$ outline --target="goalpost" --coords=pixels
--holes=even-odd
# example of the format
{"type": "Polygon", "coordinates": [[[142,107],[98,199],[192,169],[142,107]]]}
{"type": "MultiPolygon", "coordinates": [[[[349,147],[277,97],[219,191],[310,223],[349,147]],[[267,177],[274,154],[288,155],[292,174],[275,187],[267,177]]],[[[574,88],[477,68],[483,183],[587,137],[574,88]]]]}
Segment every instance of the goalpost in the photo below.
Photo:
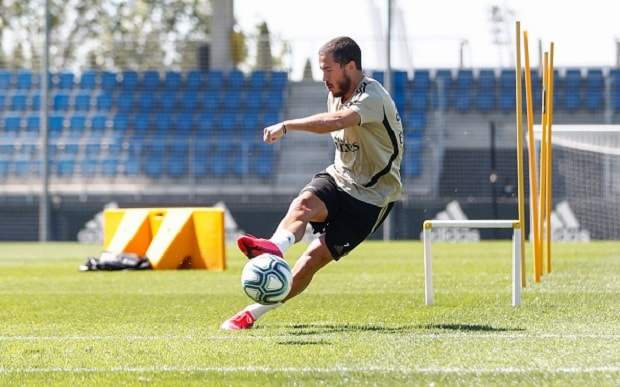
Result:
{"type": "MultiPolygon", "coordinates": [[[[591,239],[604,240],[620,240],[620,125],[589,125],[554,125],[552,141],[553,151],[553,180],[552,185],[554,206],[551,219],[552,239],[558,241],[587,241],[591,239]]],[[[539,149],[542,135],[539,125],[534,132],[535,146],[539,149]]]]}

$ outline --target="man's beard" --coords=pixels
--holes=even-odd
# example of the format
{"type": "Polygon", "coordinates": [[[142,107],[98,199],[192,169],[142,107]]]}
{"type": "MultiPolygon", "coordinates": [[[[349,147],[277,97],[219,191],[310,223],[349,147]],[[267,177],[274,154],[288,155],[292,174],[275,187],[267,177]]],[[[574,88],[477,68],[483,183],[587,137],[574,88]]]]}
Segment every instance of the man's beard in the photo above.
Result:
{"type": "Polygon", "coordinates": [[[350,90],[351,86],[351,78],[346,74],[344,74],[344,79],[340,81],[337,82],[338,88],[339,89],[337,92],[333,93],[333,96],[337,98],[342,97],[350,90]]]}

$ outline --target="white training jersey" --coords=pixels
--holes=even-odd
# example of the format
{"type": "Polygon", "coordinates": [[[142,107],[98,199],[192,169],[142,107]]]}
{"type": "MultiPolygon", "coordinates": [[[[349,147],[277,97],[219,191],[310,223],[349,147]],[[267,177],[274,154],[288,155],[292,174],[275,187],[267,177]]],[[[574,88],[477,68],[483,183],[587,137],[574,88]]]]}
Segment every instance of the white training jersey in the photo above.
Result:
{"type": "Polygon", "coordinates": [[[403,132],[402,123],[392,98],[379,82],[369,77],[364,77],[359,83],[350,100],[343,103],[340,97],[336,98],[329,92],[327,105],[329,113],[349,109],[358,113],[361,119],[359,125],[345,128],[331,133],[336,148],[334,163],[327,168],[327,172],[333,177],[339,187],[356,199],[381,207],[397,200],[401,197],[403,189],[400,176],[400,168],[403,152],[403,132]]]}

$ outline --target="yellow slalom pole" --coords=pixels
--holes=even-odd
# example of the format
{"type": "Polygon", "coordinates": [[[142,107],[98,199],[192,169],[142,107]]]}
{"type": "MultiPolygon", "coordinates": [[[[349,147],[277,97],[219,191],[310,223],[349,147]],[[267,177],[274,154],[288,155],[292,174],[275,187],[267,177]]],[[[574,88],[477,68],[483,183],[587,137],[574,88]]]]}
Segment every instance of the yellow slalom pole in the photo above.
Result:
{"type": "Polygon", "coordinates": [[[554,97],[554,43],[551,41],[549,55],[548,95],[547,112],[547,148],[547,160],[548,158],[547,166],[548,170],[547,175],[547,214],[546,225],[547,229],[546,260],[546,272],[551,273],[551,230],[551,216],[553,200],[553,192],[552,188],[553,176],[553,159],[552,132],[554,97]]]}
{"type": "Polygon", "coordinates": [[[540,233],[539,222],[539,218],[537,176],[537,172],[533,126],[534,119],[531,77],[531,73],[529,61],[529,57],[528,36],[527,31],[524,31],[524,53],[525,57],[526,97],[527,112],[528,140],[529,170],[530,196],[530,222],[533,238],[529,243],[532,247],[534,282],[540,282],[541,268],[540,233]]]}
{"type": "Polygon", "coordinates": [[[548,102],[549,95],[548,91],[549,79],[549,55],[545,51],[543,63],[543,102],[541,118],[541,135],[540,158],[540,193],[539,197],[540,209],[539,226],[540,234],[540,238],[539,242],[541,246],[542,258],[542,267],[541,274],[546,272],[546,235],[548,230],[546,228],[547,210],[547,186],[548,146],[547,148],[548,136],[547,128],[548,120],[548,102]]]}
{"type": "Polygon", "coordinates": [[[521,56],[520,23],[518,20],[515,25],[516,31],[516,54],[515,58],[516,100],[516,118],[517,140],[517,168],[518,190],[518,212],[520,229],[522,230],[520,243],[521,259],[521,286],[526,287],[526,272],[524,240],[525,228],[525,200],[524,177],[523,153],[522,98],[521,56]]]}

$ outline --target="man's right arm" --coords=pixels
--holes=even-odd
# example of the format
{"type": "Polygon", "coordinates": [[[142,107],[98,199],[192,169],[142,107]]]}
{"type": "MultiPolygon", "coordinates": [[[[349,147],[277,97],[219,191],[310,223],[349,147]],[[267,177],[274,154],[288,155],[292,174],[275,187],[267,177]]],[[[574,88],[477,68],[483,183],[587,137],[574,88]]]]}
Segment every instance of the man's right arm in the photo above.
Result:
{"type": "Polygon", "coordinates": [[[287,131],[292,130],[305,131],[315,133],[326,133],[357,125],[360,123],[360,116],[356,111],[349,109],[345,109],[337,112],[322,113],[298,119],[287,120],[264,129],[264,142],[270,144],[280,139],[287,131]]]}

